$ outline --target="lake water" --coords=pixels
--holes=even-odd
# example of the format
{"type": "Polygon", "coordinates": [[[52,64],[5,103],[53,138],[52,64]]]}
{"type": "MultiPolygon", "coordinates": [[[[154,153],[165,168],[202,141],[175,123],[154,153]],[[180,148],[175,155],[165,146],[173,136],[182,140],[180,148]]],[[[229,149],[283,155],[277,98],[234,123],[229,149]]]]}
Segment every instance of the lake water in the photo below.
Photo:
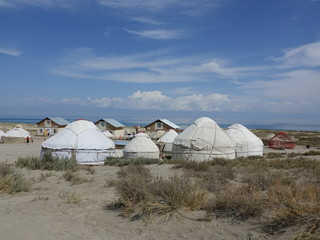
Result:
{"type": "MultiPolygon", "coordinates": [[[[302,124],[296,123],[298,124],[286,123],[274,123],[270,124],[244,124],[247,128],[252,129],[259,129],[282,130],[291,130],[312,131],[320,131],[320,124],[302,124]]],[[[10,117],[8,118],[0,118],[0,122],[24,123],[28,123],[35,124],[44,118],[42,117],[10,117]]],[[[123,121],[119,120],[120,122],[126,126],[132,126],[137,125],[144,126],[148,124],[149,123],[145,123],[145,120],[141,119],[141,122],[137,121],[137,119],[134,120],[136,121],[123,121]]],[[[181,129],[184,129],[189,126],[192,122],[188,123],[184,122],[185,123],[173,122],[178,125],[179,125],[181,129]]],[[[218,123],[220,127],[225,128],[231,125],[232,125],[232,123],[228,124],[222,123],[218,123]]],[[[98,118],[92,119],[92,117],[88,117],[90,118],[85,118],[91,121],[96,121],[100,119],[98,118]]],[[[71,122],[77,119],[75,118],[67,118],[65,119],[71,122]]]]}

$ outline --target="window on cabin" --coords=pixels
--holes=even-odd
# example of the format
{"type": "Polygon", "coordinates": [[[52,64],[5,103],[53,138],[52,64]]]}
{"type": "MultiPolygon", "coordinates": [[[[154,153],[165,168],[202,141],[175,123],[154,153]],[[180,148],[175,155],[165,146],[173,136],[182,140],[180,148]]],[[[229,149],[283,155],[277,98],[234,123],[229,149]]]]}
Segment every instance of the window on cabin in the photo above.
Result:
{"type": "Polygon", "coordinates": [[[105,127],[105,122],[100,122],[100,126],[103,127],[105,127]]]}
{"type": "Polygon", "coordinates": [[[46,120],[45,123],[46,126],[50,126],[51,124],[51,120],[46,120]]]}
{"type": "Polygon", "coordinates": [[[156,125],[156,129],[163,129],[163,123],[161,122],[157,122],[156,125]]]}

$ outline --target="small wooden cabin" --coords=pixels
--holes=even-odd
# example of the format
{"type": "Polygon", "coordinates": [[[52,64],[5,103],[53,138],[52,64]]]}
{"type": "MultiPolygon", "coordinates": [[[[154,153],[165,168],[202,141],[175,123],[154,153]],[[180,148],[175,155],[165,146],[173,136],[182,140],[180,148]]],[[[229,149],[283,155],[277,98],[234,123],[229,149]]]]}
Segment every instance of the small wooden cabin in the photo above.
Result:
{"type": "Polygon", "coordinates": [[[148,131],[153,132],[161,130],[165,131],[169,131],[171,129],[176,130],[180,128],[179,126],[166,119],[159,119],[151,123],[146,126],[145,125],[146,131],[148,131]]]}
{"type": "Polygon", "coordinates": [[[114,119],[100,119],[94,123],[100,130],[105,131],[107,130],[108,131],[112,133],[116,139],[123,138],[125,134],[124,129],[125,127],[126,126],[114,119]]]}
{"type": "Polygon", "coordinates": [[[37,135],[42,135],[44,136],[53,135],[59,132],[60,131],[69,124],[69,121],[68,121],[61,117],[47,117],[38,122],[37,125],[38,126],[37,135]]]}

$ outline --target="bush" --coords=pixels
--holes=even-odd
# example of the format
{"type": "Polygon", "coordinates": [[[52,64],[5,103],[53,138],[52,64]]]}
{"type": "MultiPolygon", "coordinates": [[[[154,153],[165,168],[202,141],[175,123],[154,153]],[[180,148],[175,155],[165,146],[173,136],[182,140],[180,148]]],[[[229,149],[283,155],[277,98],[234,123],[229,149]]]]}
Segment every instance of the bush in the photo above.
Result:
{"type": "Polygon", "coordinates": [[[59,197],[65,199],[66,203],[71,204],[80,204],[82,202],[82,198],[80,194],[76,192],[72,191],[73,192],[64,192],[59,194],[59,197]]]}
{"type": "Polygon", "coordinates": [[[169,179],[158,178],[151,176],[150,171],[141,165],[136,166],[129,166],[121,169],[119,173],[121,179],[115,183],[116,190],[120,198],[113,204],[122,206],[123,214],[129,216],[136,212],[135,217],[144,217],[148,218],[153,216],[160,215],[172,214],[182,209],[193,210],[203,208],[208,198],[206,192],[196,186],[196,184],[186,177],[180,178],[176,176],[169,179]]]}
{"type": "Polygon", "coordinates": [[[67,172],[63,174],[63,178],[67,181],[71,182],[74,185],[90,182],[93,182],[93,179],[92,178],[90,179],[83,177],[79,176],[81,175],[75,173],[71,171],[67,171],[67,172]]]}
{"type": "Polygon", "coordinates": [[[295,169],[293,168],[302,169],[314,169],[320,166],[320,162],[319,161],[305,158],[286,158],[288,159],[284,159],[278,160],[280,159],[275,160],[271,160],[268,162],[268,166],[271,167],[281,169],[295,169]]]}
{"type": "Polygon", "coordinates": [[[129,159],[123,158],[109,157],[111,158],[107,158],[104,162],[104,165],[113,166],[117,166],[122,167],[120,166],[135,165],[143,165],[158,164],[162,164],[162,160],[158,159],[150,158],[143,158],[129,159]]]}
{"type": "Polygon", "coordinates": [[[261,216],[266,206],[264,194],[260,191],[255,190],[247,186],[238,187],[230,186],[217,194],[215,199],[212,199],[210,203],[206,206],[207,215],[210,216],[214,214],[218,217],[232,217],[233,221],[240,220],[246,220],[251,217],[257,217],[261,216]]]}
{"type": "Polygon", "coordinates": [[[309,184],[305,183],[301,185],[296,184],[289,186],[275,185],[270,190],[270,200],[274,206],[275,215],[270,220],[265,229],[268,233],[274,233],[295,225],[304,226],[304,228],[301,233],[293,239],[318,239],[315,237],[320,235],[320,186],[317,184],[309,184]]]}
{"type": "Polygon", "coordinates": [[[30,182],[25,179],[22,174],[15,171],[12,167],[12,166],[6,163],[0,163],[0,190],[4,192],[12,194],[18,192],[25,191],[29,191],[31,185],[30,182]]]}
{"type": "Polygon", "coordinates": [[[41,170],[51,170],[60,171],[75,170],[78,168],[76,160],[73,158],[70,159],[66,158],[61,159],[57,157],[53,157],[51,153],[44,153],[42,160],[38,157],[19,157],[15,164],[18,167],[25,167],[32,170],[40,169],[41,170]]]}
{"type": "Polygon", "coordinates": [[[191,169],[187,169],[185,174],[195,179],[196,183],[204,189],[208,191],[213,193],[218,192],[225,187],[225,186],[230,180],[234,179],[235,176],[233,168],[229,165],[225,166],[218,165],[209,167],[202,171],[198,171],[198,167],[197,170],[191,169]]]}

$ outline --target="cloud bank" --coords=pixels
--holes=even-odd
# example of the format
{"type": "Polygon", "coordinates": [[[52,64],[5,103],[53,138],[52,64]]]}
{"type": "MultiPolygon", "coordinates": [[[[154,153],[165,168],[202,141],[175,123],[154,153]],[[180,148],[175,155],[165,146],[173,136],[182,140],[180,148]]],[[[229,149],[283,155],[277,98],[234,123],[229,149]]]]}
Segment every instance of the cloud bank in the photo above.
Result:
{"type": "Polygon", "coordinates": [[[202,94],[195,94],[184,96],[168,96],[159,91],[138,91],[127,97],[123,98],[111,98],[107,97],[101,98],[88,98],[84,99],[72,98],[73,99],[66,98],[62,100],[62,103],[86,106],[90,106],[100,108],[126,109],[137,110],[148,110],[171,111],[194,111],[217,112],[223,111],[240,112],[250,111],[253,112],[295,112],[298,107],[306,107],[308,104],[302,101],[272,101],[240,96],[230,96],[226,94],[222,94],[214,93],[206,95],[202,94]]]}

